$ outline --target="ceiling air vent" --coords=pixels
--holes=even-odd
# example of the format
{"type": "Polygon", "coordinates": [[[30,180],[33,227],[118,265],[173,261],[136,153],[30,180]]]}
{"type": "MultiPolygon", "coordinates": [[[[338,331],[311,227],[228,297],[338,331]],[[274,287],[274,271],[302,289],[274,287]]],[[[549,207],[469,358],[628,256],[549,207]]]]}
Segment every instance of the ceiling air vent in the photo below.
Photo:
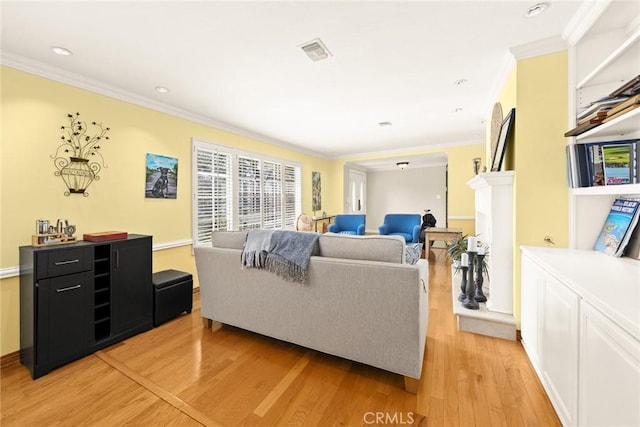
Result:
{"type": "Polygon", "coordinates": [[[304,44],[300,46],[306,55],[314,62],[322,60],[327,58],[332,55],[322,41],[318,38],[304,44]]]}

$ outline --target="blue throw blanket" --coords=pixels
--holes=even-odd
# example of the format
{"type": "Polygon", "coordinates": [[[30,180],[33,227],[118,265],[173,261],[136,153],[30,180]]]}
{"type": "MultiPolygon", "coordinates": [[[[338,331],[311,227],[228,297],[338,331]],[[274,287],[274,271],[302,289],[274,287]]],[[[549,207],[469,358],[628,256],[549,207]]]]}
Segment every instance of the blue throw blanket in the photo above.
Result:
{"type": "Polygon", "coordinates": [[[309,261],[319,237],[317,233],[282,230],[249,230],[242,257],[242,265],[246,267],[263,268],[285,279],[302,283],[306,282],[309,261]]]}

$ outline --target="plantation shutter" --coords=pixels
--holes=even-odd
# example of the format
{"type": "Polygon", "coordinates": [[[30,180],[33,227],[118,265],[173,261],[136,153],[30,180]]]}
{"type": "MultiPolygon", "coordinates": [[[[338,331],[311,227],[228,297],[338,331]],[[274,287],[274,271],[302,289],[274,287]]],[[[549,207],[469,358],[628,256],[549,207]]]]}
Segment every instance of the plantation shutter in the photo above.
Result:
{"type": "Polygon", "coordinates": [[[295,162],[281,160],[245,151],[241,152],[232,148],[193,139],[192,178],[193,197],[192,214],[193,245],[210,244],[212,232],[222,230],[243,230],[259,228],[276,229],[295,229],[297,218],[301,214],[302,198],[301,166],[295,162]]]}
{"type": "Polygon", "coordinates": [[[284,168],[284,193],[283,197],[284,201],[284,205],[283,209],[284,213],[284,228],[289,229],[295,229],[298,216],[301,214],[301,168],[297,166],[285,165],[284,168]]]}
{"type": "Polygon", "coordinates": [[[194,244],[198,245],[210,243],[212,230],[233,230],[232,193],[233,186],[232,169],[232,154],[214,149],[209,149],[200,145],[194,145],[195,174],[194,185],[194,202],[195,206],[194,231],[194,244]]]}
{"type": "Polygon", "coordinates": [[[241,230],[261,228],[261,194],[261,175],[260,160],[257,159],[238,155],[238,206],[239,228],[241,230]]]}
{"type": "Polygon", "coordinates": [[[270,229],[278,229],[282,228],[283,221],[282,202],[282,164],[264,160],[263,165],[263,228],[270,229]]]}

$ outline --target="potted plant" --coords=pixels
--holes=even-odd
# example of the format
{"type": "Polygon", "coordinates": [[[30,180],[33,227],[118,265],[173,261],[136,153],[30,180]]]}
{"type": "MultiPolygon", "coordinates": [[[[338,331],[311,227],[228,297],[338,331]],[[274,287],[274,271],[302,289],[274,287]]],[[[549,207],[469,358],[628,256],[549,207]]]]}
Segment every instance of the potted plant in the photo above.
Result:
{"type": "MultiPolygon", "coordinates": [[[[447,257],[451,260],[454,267],[456,271],[460,269],[460,264],[461,254],[467,251],[468,239],[469,235],[464,235],[459,238],[455,240],[448,241],[446,242],[447,248],[447,257]]],[[[480,240],[478,240],[478,247],[483,246],[485,249],[485,255],[482,260],[482,269],[485,274],[488,272],[487,261],[489,253],[488,246],[482,244],[480,240]]]]}

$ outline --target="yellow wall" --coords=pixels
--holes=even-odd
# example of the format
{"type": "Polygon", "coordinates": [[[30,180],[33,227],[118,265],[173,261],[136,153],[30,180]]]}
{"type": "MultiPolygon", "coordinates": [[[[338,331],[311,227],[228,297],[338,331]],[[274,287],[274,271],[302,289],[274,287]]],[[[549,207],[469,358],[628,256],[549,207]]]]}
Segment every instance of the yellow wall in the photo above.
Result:
{"type": "Polygon", "coordinates": [[[568,57],[565,51],[517,61],[506,81],[498,98],[505,116],[512,107],[517,108],[513,146],[508,146],[504,170],[515,170],[513,212],[514,216],[513,247],[514,314],[519,328],[521,311],[520,256],[520,245],[548,245],[544,240],[546,236],[551,237],[558,247],[566,247],[568,243],[568,193],[565,174],[565,139],[563,135],[567,128],[568,93],[567,78],[568,57]]]}
{"type": "MultiPolygon", "coordinates": [[[[341,181],[336,181],[333,162],[172,116],[9,68],[3,66],[1,86],[2,127],[1,132],[0,187],[2,202],[0,213],[0,268],[9,269],[18,267],[18,246],[31,244],[36,219],[67,219],[77,226],[77,237],[87,232],[114,230],[153,235],[154,245],[191,239],[191,137],[199,139],[297,161],[302,163],[303,211],[311,212],[311,171],[321,171],[323,211],[332,212],[341,209],[340,196],[332,193],[331,188],[341,188],[341,181]],[[55,169],[51,158],[60,142],[60,127],[67,124],[66,114],[80,112],[82,119],[100,121],[111,128],[110,139],[102,144],[102,153],[108,167],[102,170],[100,178],[89,187],[89,198],[78,195],[64,196],[65,187],[61,179],[53,175],[55,169]],[[159,154],[179,158],[178,196],[176,200],[144,199],[146,153],[159,154]]],[[[19,289],[17,277],[0,280],[0,356],[19,349],[19,289]]],[[[154,271],[173,268],[196,273],[190,246],[154,251],[154,271]]]]}
{"type": "Polygon", "coordinates": [[[568,51],[562,51],[533,58],[517,61],[517,96],[516,139],[514,154],[515,173],[514,188],[514,285],[514,312],[519,326],[520,318],[520,245],[546,246],[545,237],[549,235],[555,243],[555,247],[568,247],[568,187],[566,181],[566,162],[565,151],[566,139],[563,135],[568,128],[568,51]]]}

